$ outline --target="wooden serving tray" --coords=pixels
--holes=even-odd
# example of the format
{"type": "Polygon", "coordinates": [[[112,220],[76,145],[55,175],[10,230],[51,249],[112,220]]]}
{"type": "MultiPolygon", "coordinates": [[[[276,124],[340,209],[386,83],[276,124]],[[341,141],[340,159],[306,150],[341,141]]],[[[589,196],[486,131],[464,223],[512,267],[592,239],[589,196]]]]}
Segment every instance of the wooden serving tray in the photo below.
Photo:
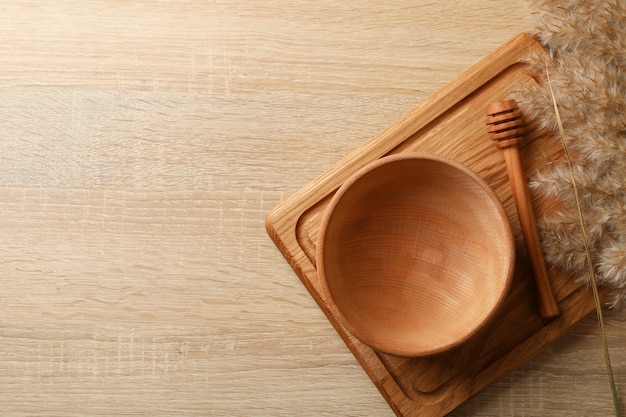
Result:
{"type": "MultiPolygon", "coordinates": [[[[273,209],[266,218],[266,227],[269,235],[394,411],[399,416],[441,416],[449,413],[468,399],[522,364],[594,310],[593,299],[589,288],[578,285],[562,272],[552,269],[550,275],[555,295],[562,313],[557,319],[549,320],[539,318],[536,292],[525,250],[502,155],[487,136],[485,122],[485,110],[488,104],[506,98],[523,84],[531,85],[542,81],[523,61],[531,54],[545,54],[543,47],[529,35],[521,34],[507,43],[375,137],[368,141],[322,175],[273,209]],[[375,351],[363,344],[343,328],[329,310],[320,290],[320,284],[316,268],[315,246],[321,215],[335,191],[351,174],[368,163],[387,155],[415,151],[437,154],[456,160],[470,167],[488,182],[501,199],[509,216],[516,239],[517,251],[516,269],[511,288],[503,306],[489,325],[462,345],[441,355],[423,358],[399,358],[375,351]]],[[[521,150],[527,174],[560,157],[560,144],[553,136],[531,129],[521,150]]],[[[555,202],[534,198],[533,204],[538,217],[554,208],[555,202]]]]}

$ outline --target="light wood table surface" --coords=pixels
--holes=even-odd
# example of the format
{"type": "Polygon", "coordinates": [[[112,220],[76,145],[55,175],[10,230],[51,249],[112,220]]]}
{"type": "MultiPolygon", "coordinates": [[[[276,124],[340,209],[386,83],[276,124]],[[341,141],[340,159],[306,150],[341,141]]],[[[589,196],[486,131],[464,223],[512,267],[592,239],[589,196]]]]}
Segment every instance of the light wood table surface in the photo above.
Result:
{"type": "MultiPolygon", "coordinates": [[[[392,416],[391,410],[265,233],[264,218],[269,210],[519,32],[533,30],[530,5],[523,1],[230,1],[4,1],[0,6],[0,412],[1,416],[392,416]]],[[[456,411],[455,416],[609,415],[612,409],[597,325],[592,317],[542,354],[456,411]]],[[[622,315],[611,313],[607,323],[618,383],[626,384],[625,322],[622,315]]]]}

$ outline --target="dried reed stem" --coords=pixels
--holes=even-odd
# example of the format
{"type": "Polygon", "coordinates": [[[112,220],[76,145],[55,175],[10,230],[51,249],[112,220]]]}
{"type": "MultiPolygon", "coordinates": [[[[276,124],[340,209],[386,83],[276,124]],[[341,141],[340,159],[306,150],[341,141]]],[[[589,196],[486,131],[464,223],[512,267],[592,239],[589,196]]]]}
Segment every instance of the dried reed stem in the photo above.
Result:
{"type": "Polygon", "coordinates": [[[546,67],[547,83],[549,88],[554,109],[561,142],[563,147],[568,165],[579,219],[582,233],[582,237],[584,249],[586,256],[590,279],[590,284],[592,288],[597,316],[602,340],[604,357],[614,404],[616,417],[621,417],[622,415],[620,402],[615,382],[611,363],[602,310],[602,304],[600,300],[594,268],[592,261],[584,219],[581,206],[577,184],[574,177],[572,164],[565,138],[565,134],[554,92],[551,86],[548,65],[546,62],[546,67]]]}

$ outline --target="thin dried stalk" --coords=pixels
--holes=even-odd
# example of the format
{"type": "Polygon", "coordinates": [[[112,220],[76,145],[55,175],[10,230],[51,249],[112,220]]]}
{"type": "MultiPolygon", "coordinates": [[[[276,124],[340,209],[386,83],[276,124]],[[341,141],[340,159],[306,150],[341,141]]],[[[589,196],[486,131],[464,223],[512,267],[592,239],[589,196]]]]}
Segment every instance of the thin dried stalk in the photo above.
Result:
{"type": "Polygon", "coordinates": [[[577,184],[574,177],[572,164],[565,138],[565,133],[552,86],[550,82],[550,77],[547,62],[546,65],[547,83],[549,88],[554,109],[561,142],[563,147],[568,165],[576,204],[582,233],[582,238],[587,261],[591,285],[593,293],[596,311],[603,345],[604,357],[614,404],[616,417],[621,417],[622,415],[620,402],[614,378],[610,357],[604,322],[603,318],[602,307],[598,291],[597,282],[593,265],[580,200],[577,184]]]}

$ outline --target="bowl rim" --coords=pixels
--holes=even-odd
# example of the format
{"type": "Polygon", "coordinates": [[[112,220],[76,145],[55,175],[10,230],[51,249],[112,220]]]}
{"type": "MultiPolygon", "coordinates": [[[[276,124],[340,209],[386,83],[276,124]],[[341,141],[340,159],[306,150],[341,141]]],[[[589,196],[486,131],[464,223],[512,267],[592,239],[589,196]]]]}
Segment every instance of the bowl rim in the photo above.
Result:
{"type": "Polygon", "coordinates": [[[424,152],[412,152],[399,154],[383,156],[363,166],[356,171],[342,184],[336,190],[322,216],[316,242],[316,268],[323,296],[328,307],[336,318],[341,327],[364,344],[377,351],[400,357],[423,357],[442,353],[458,346],[473,336],[491,320],[499,309],[508,295],[516,264],[516,247],[510,219],[502,202],[495,191],[484,178],[467,166],[462,163],[450,158],[424,152]],[[334,300],[327,283],[323,256],[328,225],[336,207],[346,192],[358,181],[368,173],[385,165],[405,160],[427,160],[442,163],[460,171],[475,182],[489,198],[499,215],[502,230],[507,244],[505,249],[509,252],[506,258],[508,262],[506,274],[502,288],[491,310],[462,337],[456,339],[449,343],[431,348],[418,349],[404,346],[392,348],[384,347],[362,335],[358,327],[347,320],[334,300]]]}

